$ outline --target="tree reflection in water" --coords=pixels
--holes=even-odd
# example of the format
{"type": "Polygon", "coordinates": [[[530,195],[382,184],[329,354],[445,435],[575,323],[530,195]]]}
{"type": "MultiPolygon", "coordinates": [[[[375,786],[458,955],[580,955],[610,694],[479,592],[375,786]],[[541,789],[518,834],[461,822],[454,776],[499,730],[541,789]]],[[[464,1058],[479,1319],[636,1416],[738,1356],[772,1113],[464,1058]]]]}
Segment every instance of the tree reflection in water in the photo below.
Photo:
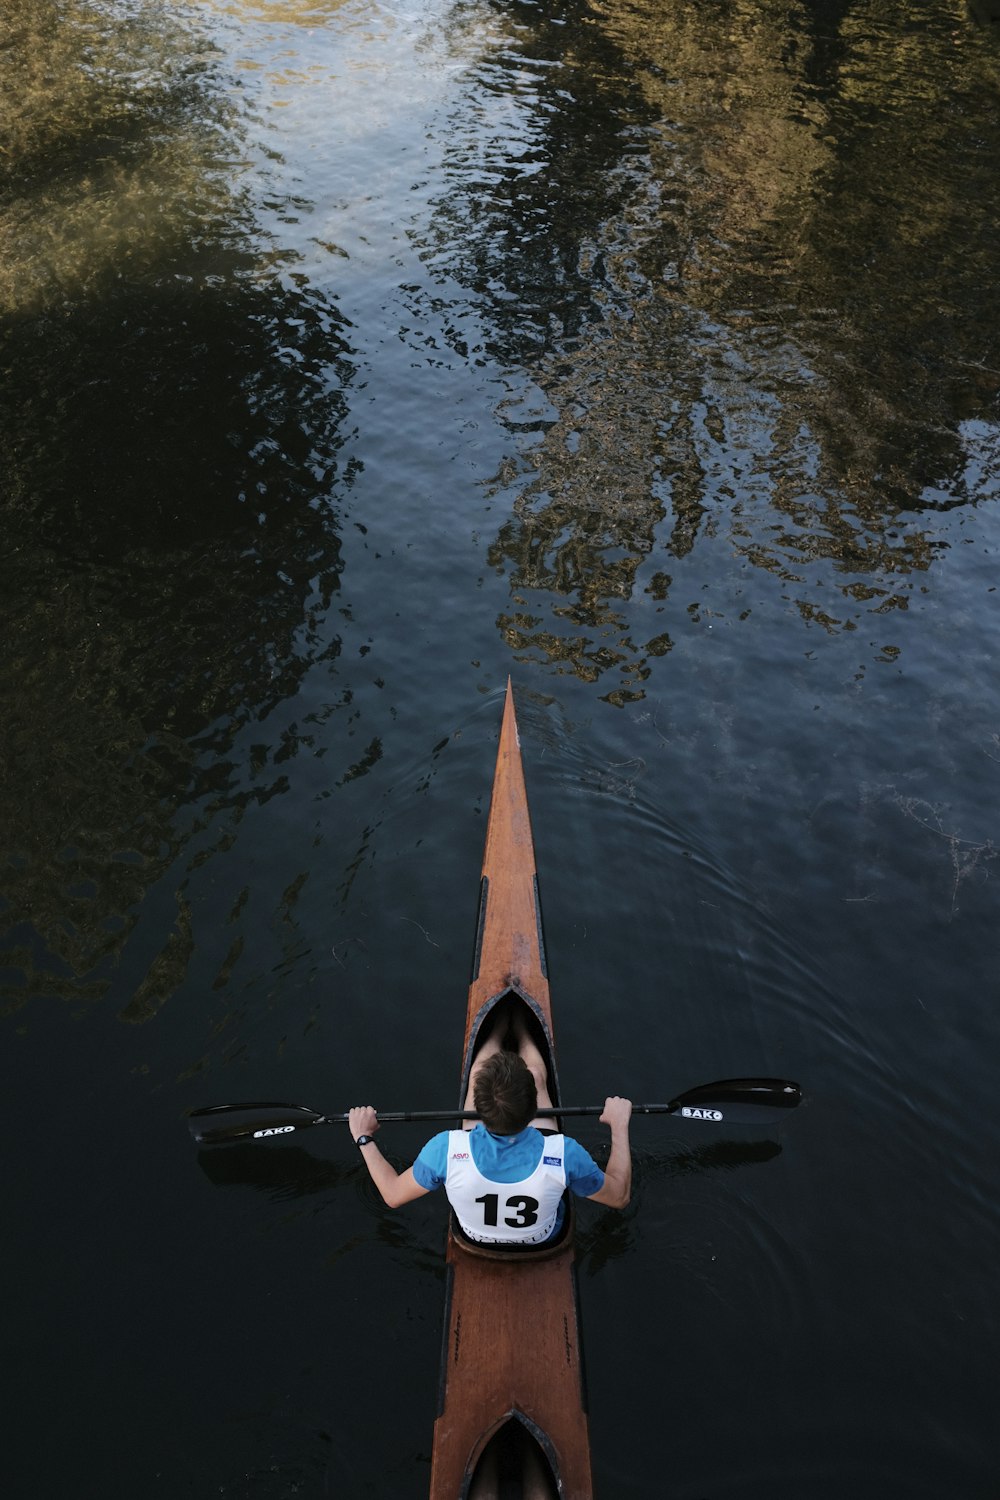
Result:
{"type": "Polygon", "coordinates": [[[135,921],[139,898],[180,855],[174,929],[124,1015],[131,1021],[149,1017],[181,978],[192,947],[183,850],[193,835],[224,847],[245,807],[281,789],[281,761],[297,750],[297,729],[258,762],[240,736],[294,691],[311,664],[339,649],[320,625],[342,567],[331,495],[337,476],[346,364],[340,315],[267,242],[240,174],[250,150],[237,105],[203,35],[168,12],[20,0],[8,7],[18,74],[0,104],[11,166],[0,211],[0,290],[5,326],[0,381],[7,412],[0,451],[5,481],[4,688],[12,710],[6,725],[2,816],[11,855],[3,876],[11,982],[3,1003],[14,1010],[35,992],[84,1001],[98,997],[135,921]]]}
{"type": "Polygon", "coordinates": [[[497,624],[516,653],[609,685],[612,702],[638,697],[656,659],[672,648],[668,629],[638,635],[643,596],[666,609],[674,563],[720,539],[730,555],[778,576],[803,619],[832,632],[855,629],[863,616],[903,609],[944,541],[930,512],[997,495],[996,469],[969,461],[979,422],[994,422],[1000,375],[991,341],[1000,306],[995,268],[1000,126],[982,107],[997,69],[987,36],[951,18],[876,2],[795,8],[750,0],[671,8],[637,1],[589,7],[586,26],[528,4],[494,7],[500,38],[448,122],[450,193],[442,200],[428,258],[478,289],[492,321],[494,355],[525,366],[536,389],[502,411],[520,447],[491,482],[511,512],[489,552],[494,567],[509,570],[512,603],[497,624]]]}

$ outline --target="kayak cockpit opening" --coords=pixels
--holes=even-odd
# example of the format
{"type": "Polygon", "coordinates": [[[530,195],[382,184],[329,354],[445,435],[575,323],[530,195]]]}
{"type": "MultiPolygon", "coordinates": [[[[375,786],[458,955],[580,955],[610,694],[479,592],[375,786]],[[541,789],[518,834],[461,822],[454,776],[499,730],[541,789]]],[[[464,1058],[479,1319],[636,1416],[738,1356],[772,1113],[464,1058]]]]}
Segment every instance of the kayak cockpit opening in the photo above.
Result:
{"type": "Polygon", "coordinates": [[[554,1105],[559,1103],[558,1086],[553,1055],[552,1040],[540,1008],[518,989],[512,986],[489,1001],[478,1014],[471,1032],[462,1081],[462,1096],[464,1100],[470,1071],[486,1036],[495,1032],[499,1027],[502,1044],[516,1049],[516,1039],[512,1031],[515,1017],[520,1018],[545,1060],[550,1096],[554,1105]]]}
{"type": "Polygon", "coordinates": [[[475,1468],[470,1485],[464,1492],[466,1500],[558,1500],[558,1483],[550,1460],[542,1444],[518,1412],[502,1423],[486,1445],[475,1468]]]}

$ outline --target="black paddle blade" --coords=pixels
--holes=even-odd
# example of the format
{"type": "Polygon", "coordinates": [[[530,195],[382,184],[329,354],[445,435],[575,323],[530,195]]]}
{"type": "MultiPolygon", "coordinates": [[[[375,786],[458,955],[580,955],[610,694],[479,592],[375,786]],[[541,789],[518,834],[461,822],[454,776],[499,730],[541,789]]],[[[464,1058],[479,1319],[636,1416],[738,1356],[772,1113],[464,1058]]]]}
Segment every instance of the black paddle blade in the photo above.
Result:
{"type": "Polygon", "coordinates": [[[283,1103],[220,1104],[196,1110],[188,1116],[188,1125],[192,1136],[199,1145],[216,1145],[242,1140],[266,1139],[287,1135],[297,1130],[324,1122],[325,1116],[303,1106],[283,1103]]]}
{"type": "Polygon", "coordinates": [[[724,1080],[695,1087],[672,1101],[668,1109],[684,1118],[730,1123],[761,1124],[780,1118],[783,1112],[795,1107],[801,1102],[802,1092],[799,1086],[786,1080],[761,1078],[724,1080]]]}

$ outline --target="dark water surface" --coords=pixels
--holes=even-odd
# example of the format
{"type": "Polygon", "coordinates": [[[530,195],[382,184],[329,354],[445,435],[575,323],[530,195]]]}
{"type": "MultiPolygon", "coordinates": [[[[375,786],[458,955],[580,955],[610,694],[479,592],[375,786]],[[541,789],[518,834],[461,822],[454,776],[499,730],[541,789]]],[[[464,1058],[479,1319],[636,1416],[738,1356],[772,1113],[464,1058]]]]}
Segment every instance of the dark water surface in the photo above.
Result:
{"type": "MultiPolygon", "coordinates": [[[[535,822],[564,1094],[585,1104],[613,1090],[652,1100],[713,1078],[760,1072],[801,1079],[809,1100],[779,1131],[752,1133],[649,1120],[636,1123],[637,1189],[628,1214],[583,1213],[581,1280],[596,1478],[601,1499],[997,1500],[998,1146],[995,1019],[1000,878],[1000,579],[1000,37],[956,0],[719,0],[560,4],[421,0],[6,0],[0,55],[3,591],[3,965],[5,1497],[415,1500],[427,1492],[442,1302],[443,1204],[430,1198],[395,1216],[377,1205],[345,1132],[197,1156],[182,1113],[222,1099],[287,1098],[320,1107],[446,1108],[455,1097],[479,864],[504,680],[513,674],[535,822]]],[[[386,1145],[407,1162],[422,1138],[397,1126],[386,1145]]]]}

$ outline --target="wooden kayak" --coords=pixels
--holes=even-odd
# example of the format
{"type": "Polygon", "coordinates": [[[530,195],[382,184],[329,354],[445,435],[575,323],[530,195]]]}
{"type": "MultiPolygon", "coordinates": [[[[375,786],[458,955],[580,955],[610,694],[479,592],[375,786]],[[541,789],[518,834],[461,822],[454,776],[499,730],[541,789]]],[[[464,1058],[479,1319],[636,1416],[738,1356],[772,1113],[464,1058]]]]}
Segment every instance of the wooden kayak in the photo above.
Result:
{"type": "MultiPolygon", "coordinates": [[[[508,1250],[475,1245],[463,1236],[452,1214],[447,1244],[447,1288],[438,1409],[433,1438],[430,1500],[592,1500],[592,1482],[570,1212],[567,1231],[557,1244],[538,1250],[508,1250]]],[[[508,681],[486,838],[473,973],[467,1003],[460,1100],[464,1104],[469,1073],[485,1021],[499,1005],[523,1007],[533,1033],[548,1061],[551,1097],[559,1104],[550,1005],[532,836],[512,690],[508,681]]]]}

